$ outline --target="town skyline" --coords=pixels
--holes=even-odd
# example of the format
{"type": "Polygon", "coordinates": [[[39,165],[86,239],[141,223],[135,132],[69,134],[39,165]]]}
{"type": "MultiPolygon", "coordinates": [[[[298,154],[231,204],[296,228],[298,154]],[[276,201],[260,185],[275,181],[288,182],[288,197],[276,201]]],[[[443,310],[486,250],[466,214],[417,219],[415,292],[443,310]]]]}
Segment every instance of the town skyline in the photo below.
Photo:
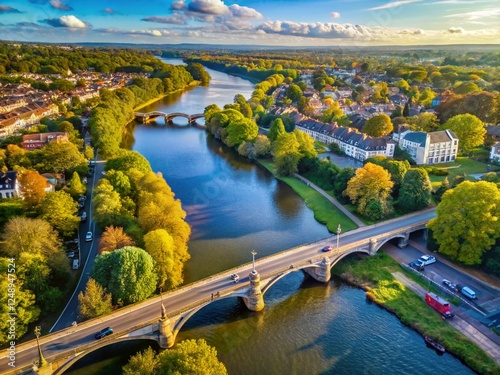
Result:
{"type": "Polygon", "coordinates": [[[173,1],[155,0],[145,2],[108,0],[104,2],[93,0],[78,2],[74,0],[8,0],[0,3],[0,39],[22,42],[81,43],[181,44],[185,43],[231,45],[310,46],[330,47],[345,46],[478,44],[495,44],[500,42],[500,7],[495,0],[479,0],[474,2],[459,0],[404,0],[394,1],[340,0],[335,2],[323,0],[304,1],[220,0],[177,0],[173,1]]]}

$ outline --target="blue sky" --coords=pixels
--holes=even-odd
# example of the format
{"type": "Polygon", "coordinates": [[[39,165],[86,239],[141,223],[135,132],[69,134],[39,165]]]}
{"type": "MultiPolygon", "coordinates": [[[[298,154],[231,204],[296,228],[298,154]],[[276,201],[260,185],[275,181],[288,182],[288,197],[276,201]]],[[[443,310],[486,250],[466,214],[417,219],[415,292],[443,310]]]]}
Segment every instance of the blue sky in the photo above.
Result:
{"type": "Polygon", "coordinates": [[[332,46],[448,44],[500,44],[500,0],[258,0],[24,0],[0,0],[0,39],[35,42],[111,42],[169,44],[186,43],[295,46],[332,46]]]}

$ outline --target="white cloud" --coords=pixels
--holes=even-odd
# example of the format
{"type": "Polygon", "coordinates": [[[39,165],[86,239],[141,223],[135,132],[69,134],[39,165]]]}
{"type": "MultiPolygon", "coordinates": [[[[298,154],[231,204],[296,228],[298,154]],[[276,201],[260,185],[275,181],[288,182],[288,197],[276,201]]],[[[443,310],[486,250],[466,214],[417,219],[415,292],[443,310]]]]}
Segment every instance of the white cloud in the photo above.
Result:
{"type": "Polygon", "coordinates": [[[465,30],[463,28],[459,27],[450,27],[447,31],[452,34],[464,34],[465,32],[465,30]]]}
{"type": "Polygon", "coordinates": [[[379,6],[367,9],[370,10],[377,10],[393,8],[413,3],[423,1],[421,0],[399,0],[401,1],[396,1],[392,2],[379,6]]]}
{"type": "Polygon", "coordinates": [[[460,13],[445,16],[445,17],[450,18],[464,18],[468,21],[472,21],[483,20],[486,18],[493,18],[497,20],[497,22],[500,15],[500,8],[492,8],[490,9],[486,9],[475,11],[460,13]]]}
{"type": "Polygon", "coordinates": [[[228,12],[228,7],[220,0],[191,0],[187,7],[188,10],[192,12],[205,14],[216,15],[220,15],[228,12]]]}
{"type": "Polygon", "coordinates": [[[59,18],[54,18],[46,19],[39,22],[45,23],[53,27],[57,27],[75,29],[83,29],[92,28],[92,25],[88,23],[82,21],[76,17],[72,15],[66,15],[68,16],[63,16],[59,18]]]}
{"type": "Polygon", "coordinates": [[[236,4],[235,4],[228,7],[230,12],[233,17],[240,19],[244,19],[248,20],[253,19],[260,19],[264,18],[262,14],[256,11],[255,9],[243,6],[240,6],[236,4]]]}
{"type": "Polygon", "coordinates": [[[339,12],[331,12],[330,15],[331,18],[336,19],[340,18],[341,16],[339,12]]]}

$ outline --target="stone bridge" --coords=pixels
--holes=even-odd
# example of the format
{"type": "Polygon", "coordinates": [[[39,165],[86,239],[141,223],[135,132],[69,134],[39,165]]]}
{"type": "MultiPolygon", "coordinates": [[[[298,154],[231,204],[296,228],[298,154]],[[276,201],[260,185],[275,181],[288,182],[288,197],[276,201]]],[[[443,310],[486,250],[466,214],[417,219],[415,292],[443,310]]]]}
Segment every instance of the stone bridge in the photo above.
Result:
{"type": "Polygon", "coordinates": [[[194,122],[200,118],[204,118],[204,114],[196,114],[190,115],[183,113],[178,112],[168,113],[157,111],[153,111],[151,112],[135,112],[134,115],[136,119],[141,119],[142,123],[146,123],[152,119],[158,117],[162,117],[165,119],[165,123],[171,123],[175,117],[182,117],[187,119],[190,124],[194,122]]]}
{"type": "MultiPolygon", "coordinates": [[[[265,293],[278,281],[293,272],[302,272],[320,282],[327,283],[331,277],[331,269],[343,258],[356,252],[374,256],[381,246],[392,239],[399,238],[399,247],[405,247],[412,232],[425,229],[428,219],[359,240],[346,243],[342,246],[338,246],[332,251],[321,253],[315,252],[313,256],[301,256],[292,263],[287,263],[304,245],[262,258],[252,264],[251,272],[247,267],[248,280],[240,270],[241,283],[233,283],[218,292],[184,305],[172,311],[167,314],[163,303],[165,297],[161,297],[161,309],[153,320],[147,321],[113,334],[98,341],[68,349],[48,359],[44,365],[37,368],[36,373],[43,374],[61,374],[77,361],[86,355],[101,348],[121,341],[145,339],[157,341],[162,348],[169,348],[174,346],[176,337],[183,326],[191,317],[206,306],[221,299],[240,297],[249,310],[260,311],[265,307],[264,298],[265,293]],[[257,270],[263,270],[261,275],[257,270]]],[[[116,322],[115,318],[107,316],[99,319],[108,323],[116,322]]],[[[211,278],[223,280],[227,279],[227,271],[224,276],[216,275],[211,278]]],[[[209,281],[205,279],[193,284],[207,285],[209,281]]],[[[330,243],[340,238],[335,235],[329,237],[330,243]]],[[[92,321],[81,323],[81,326],[90,325],[92,321]]],[[[44,337],[48,344],[50,337],[55,333],[44,337]]],[[[361,233],[367,227],[356,229],[361,233]]],[[[16,371],[9,374],[28,373],[16,371]]],[[[44,350],[50,349],[50,345],[45,345],[44,350]]],[[[30,366],[26,366],[23,370],[30,370],[30,366]]],[[[309,245],[318,247],[317,242],[309,245]]],[[[189,288],[189,285],[178,290],[189,288]]],[[[384,226],[390,228],[390,223],[384,226]]],[[[77,330],[81,328],[79,324],[77,330]]]]}

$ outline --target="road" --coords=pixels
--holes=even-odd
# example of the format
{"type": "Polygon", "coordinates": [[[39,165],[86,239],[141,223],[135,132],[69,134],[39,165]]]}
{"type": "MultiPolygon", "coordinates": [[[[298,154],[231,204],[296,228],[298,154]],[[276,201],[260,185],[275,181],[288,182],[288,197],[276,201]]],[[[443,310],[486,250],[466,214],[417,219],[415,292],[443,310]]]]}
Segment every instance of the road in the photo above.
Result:
{"type": "MultiPolygon", "coordinates": [[[[108,326],[112,327],[116,333],[137,325],[141,322],[146,322],[160,317],[161,306],[159,297],[154,297],[142,303],[132,306],[128,306],[102,318],[92,320],[71,328],[45,336],[41,340],[42,349],[46,358],[94,341],[94,336],[96,332],[108,326]]],[[[235,285],[230,278],[230,274],[237,272],[240,276],[240,281],[237,285],[241,287],[248,285],[248,275],[252,269],[252,264],[247,264],[186,286],[172,292],[164,293],[163,300],[168,313],[206,300],[213,293],[219,292],[222,296],[226,290],[233,290],[235,285]]],[[[275,273],[279,270],[287,269],[292,264],[297,264],[328,253],[321,253],[321,248],[328,244],[336,248],[336,235],[319,241],[297,247],[292,250],[269,256],[256,261],[256,269],[264,279],[266,275],[275,273]]],[[[341,247],[347,245],[417,223],[426,221],[435,216],[435,210],[429,210],[416,214],[410,215],[375,225],[361,228],[342,234],[339,241],[341,247]]],[[[36,344],[32,341],[19,347],[16,356],[16,367],[30,365],[37,357],[36,344]]],[[[8,369],[5,350],[0,360],[0,369],[8,369]]],[[[84,268],[84,274],[91,271],[88,263],[84,268]]],[[[91,249],[95,251],[96,244],[91,249]]]]}

